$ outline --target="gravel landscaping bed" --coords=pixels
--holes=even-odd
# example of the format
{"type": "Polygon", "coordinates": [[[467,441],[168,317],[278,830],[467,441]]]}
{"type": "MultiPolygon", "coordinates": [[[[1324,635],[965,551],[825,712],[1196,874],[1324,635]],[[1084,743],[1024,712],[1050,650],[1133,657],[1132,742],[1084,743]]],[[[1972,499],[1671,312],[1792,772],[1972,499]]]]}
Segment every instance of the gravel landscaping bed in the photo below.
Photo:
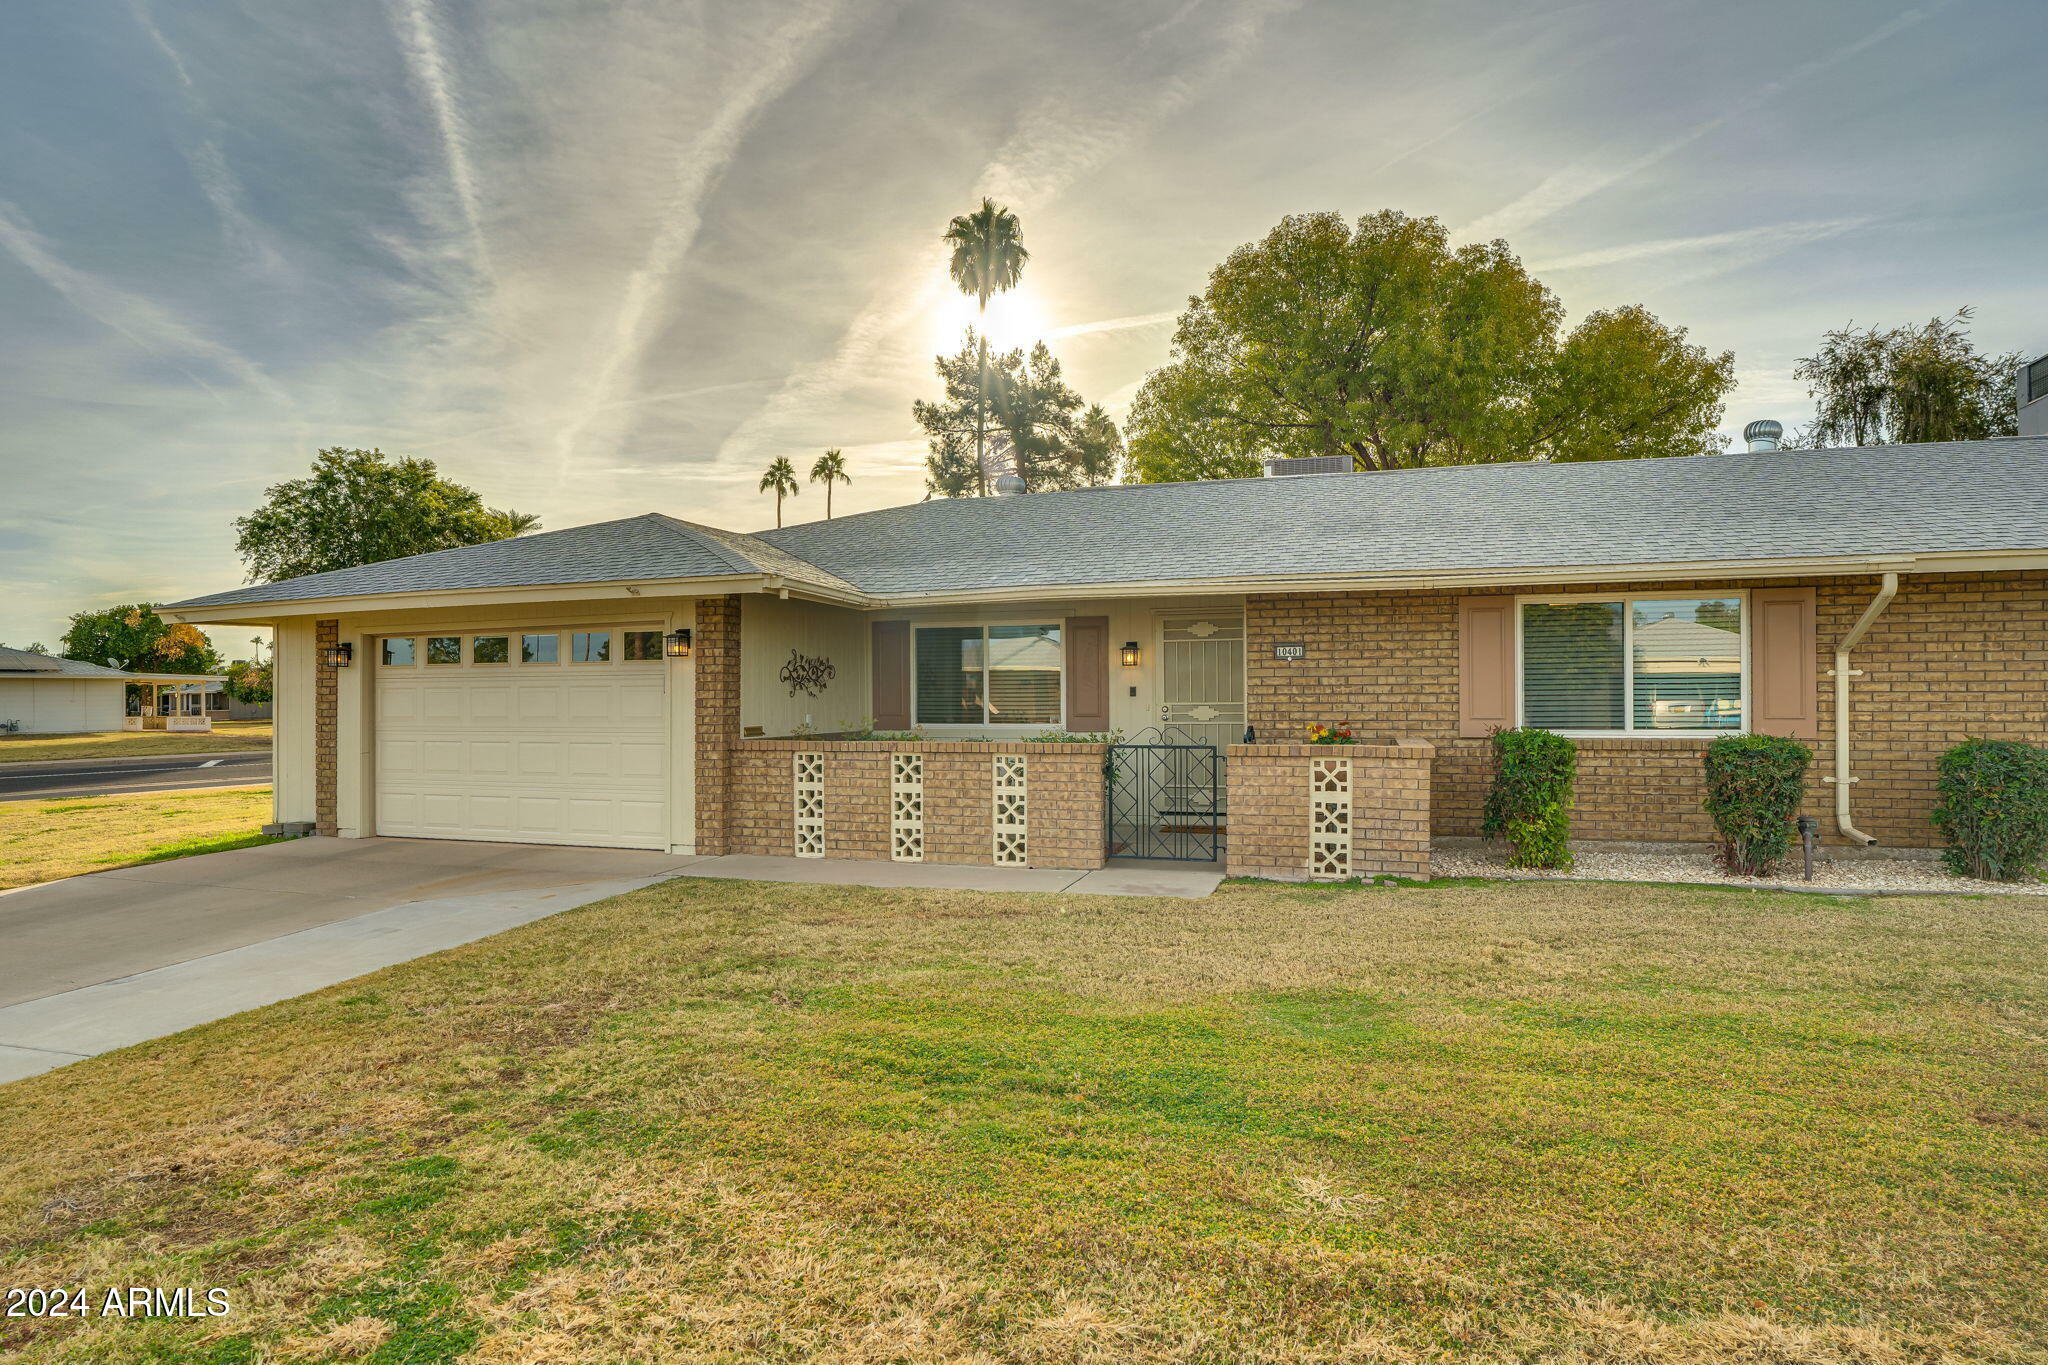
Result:
{"type": "Polygon", "coordinates": [[[1796,850],[1775,879],[1763,880],[1726,875],[1707,853],[1636,853],[1575,850],[1576,866],[1568,872],[1508,868],[1506,848],[1437,849],[1431,857],[1434,877],[1490,877],[1537,880],[1588,880],[1701,883],[1735,887],[1926,894],[2001,894],[2048,895],[2048,882],[1997,883],[1952,876],[1939,863],[1899,858],[1861,857],[1851,860],[1816,860],[1813,881],[1804,881],[1796,850]]]}

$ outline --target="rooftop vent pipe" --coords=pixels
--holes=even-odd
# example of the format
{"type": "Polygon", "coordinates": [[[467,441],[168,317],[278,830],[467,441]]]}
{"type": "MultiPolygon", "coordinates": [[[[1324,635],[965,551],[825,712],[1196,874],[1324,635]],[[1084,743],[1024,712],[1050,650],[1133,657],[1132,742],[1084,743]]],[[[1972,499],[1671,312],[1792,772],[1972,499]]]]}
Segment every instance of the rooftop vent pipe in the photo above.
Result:
{"type": "Polygon", "coordinates": [[[1744,427],[1743,434],[1748,452],[1765,452],[1780,450],[1784,428],[1780,422],[1768,418],[1751,421],[1744,427]]]}

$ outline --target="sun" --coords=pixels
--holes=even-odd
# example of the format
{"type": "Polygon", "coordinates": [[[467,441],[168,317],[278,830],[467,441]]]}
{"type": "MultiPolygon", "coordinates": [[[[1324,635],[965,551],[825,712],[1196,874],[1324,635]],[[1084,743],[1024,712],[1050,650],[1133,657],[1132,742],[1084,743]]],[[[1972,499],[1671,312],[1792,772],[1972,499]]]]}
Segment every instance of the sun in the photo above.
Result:
{"type": "Polygon", "coordinates": [[[1052,329],[1043,303],[1028,283],[990,298],[985,319],[979,314],[975,298],[960,293],[941,265],[937,272],[937,306],[932,310],[933,344],[937,351],[948,352],[958,349],[967,327],[983,325],[993,350],[1027,349],[1052,329]]]}

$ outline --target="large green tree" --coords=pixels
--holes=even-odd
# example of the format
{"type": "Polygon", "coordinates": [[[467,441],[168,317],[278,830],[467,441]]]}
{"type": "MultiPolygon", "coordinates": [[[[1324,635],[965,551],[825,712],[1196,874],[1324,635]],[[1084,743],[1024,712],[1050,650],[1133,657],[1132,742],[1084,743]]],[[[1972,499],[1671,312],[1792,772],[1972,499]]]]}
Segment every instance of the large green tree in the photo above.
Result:
{"type": "Polygon", "coordinates": [[[221,672],[222,660],[205,635],[193,625],[167,623],[147,604],[131,604],[74,614],[61,642],[63,657],[132,671],[200,674],[221,672]]]}
{"type": "Polygon", "coordinates": [[[1439,221],[1384,210],[1351,223],[1331,212],[1286,217],[1263,239],[1232,252],[1179,319],[1170,363],[1147,378],[1128,424],[1131,471],[1142,482],[1251,476],[1272,456],[1342,455],[1361,471],[1541,459],[1571,461],[1693,454],[1720,449],[1721,400],[1733,384],[1733,355],[1712,356],[1638,306],[1592,313],[1565,333],[1561,304],[1500,241],[1452,248],[1439,221]]]}
{"type": "Polygon", "coordinates": [[[516,536],[540,526],[536,515],[486,508],[477,492],[439,476],[434,461],[407,457],[394,459],[377,450],[330,448],[318,452],[309,476],[268,487],[262,506],[236,521],[237,547],[251,582],[268,582],[516,536]]]}
{"type": "Polygon", "coordinates": [[[2014,377],[2022,359],[2018,352],[1987,356],[1976,349],[1966,333],[1972,310],[1965,306],[1949,317],[1934,317],[1924,324],[1888,328],[1847,326],[1827,332],[1817,353],[1799,360],[1793,373],[1805,382],[1816,406],[1815,420],[1800,432],[1797,443],[1813,448],[1988,439],[2017,433],[2014,377]]]}
{"type": "MultiPolygon", "coordinates": [[[[951,278],[962,293],[975,297],[979,314],[985,322],[986,306],[993,295],[1017,286],[1029,254],[1022,244],[1020,223],[1015,213],[985,197],[977,211],[953,218],[942,238],[951,248],[948,267],[951,278]]],[[[989,373],[990,358],[985,328],[980,328],[974,450],[978,492],[987,493],[987,435],[991,413],[987,398],[991,383],[989,373]]]]}

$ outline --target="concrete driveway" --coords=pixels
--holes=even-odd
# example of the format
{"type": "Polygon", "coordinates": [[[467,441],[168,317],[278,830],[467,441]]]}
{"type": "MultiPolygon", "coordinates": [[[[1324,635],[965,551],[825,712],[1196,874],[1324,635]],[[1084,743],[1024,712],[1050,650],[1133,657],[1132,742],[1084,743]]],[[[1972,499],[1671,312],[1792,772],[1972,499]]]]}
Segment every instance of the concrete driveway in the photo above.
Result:
{"type": "Polygon", "coordinates": [[[0,894],[0,1081],[18,1078],[299,994],[664,879],[696,859],[651,852],[426,840],[313,838],[94,874],[0,894]]]}

